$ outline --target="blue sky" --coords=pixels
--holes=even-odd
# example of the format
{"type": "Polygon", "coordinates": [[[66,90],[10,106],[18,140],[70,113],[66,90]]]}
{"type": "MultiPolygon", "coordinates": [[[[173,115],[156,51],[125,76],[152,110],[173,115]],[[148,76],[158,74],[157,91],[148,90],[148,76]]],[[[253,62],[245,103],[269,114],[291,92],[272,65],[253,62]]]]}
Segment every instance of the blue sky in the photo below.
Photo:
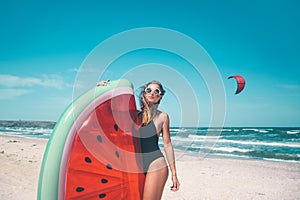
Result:
{"type": "MultiPolygon", "coordinates": [[[[224,85],[226,97],[226,111],[225,126],[300,126],[300,62],[299,58],[300,46],[300,4],[297,0],[247,1],[232,0],[226,1],[121,1],[42,1],[0,1],[0,120],[47,120],[56,121],[67,105],[72,101],[74,84],[79,70],[87,56],[102,42],[119,33],[131,29],[147,27],[160,27],[176,31],[189,37],[197,42],[204,48],[216,65],[224,85]],[[244,91],[238,95],[234,95],[235,89],[235,82],[226,78],[235,74],[240,74],[246,78],[246,86],[244,91]]],[[[197,97],[199,105],[200,126],[208,126],[210,118],[210,96],[201,77],[194,77],[190,66],[176,56],[160,51],[150,49],[130,53],[114,62],[103,78],[110,77],[114,79],[131,70],[136,66],[151,63],[166,65],[185,75],[197,97]],[[121,65],[125,66],[120,70],[121,65]]],[[[173,126],[181,125],[180,121],[182,117],[176,103],[176,93],[170,92],[162,102],[162,108],[170,114],[171,121],[173,126]]],[[[155,75],[144,82],[151,81],[155,75]]]]}

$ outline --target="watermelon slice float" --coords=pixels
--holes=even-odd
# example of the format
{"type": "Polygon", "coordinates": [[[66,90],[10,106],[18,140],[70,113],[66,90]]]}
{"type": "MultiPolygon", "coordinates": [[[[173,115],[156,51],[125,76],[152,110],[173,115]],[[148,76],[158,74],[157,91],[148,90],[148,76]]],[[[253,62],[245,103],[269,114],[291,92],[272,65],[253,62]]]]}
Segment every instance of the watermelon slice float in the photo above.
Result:
{"type": "Polygon", "coordinates": [[[117,81],[112,81],[108,86],[102,87],[96,87],[81,96],[70,105],[65,111],[57,123],[49,140],[46,149],[41,169],[38,190],[38,200],[89,199],[142,199],[144,176],[142,169],[140,150],[139,137],[134,131],[136,127],[135,118],[137,114],[132,85],[129,81],[122,79],[117,81]]]}

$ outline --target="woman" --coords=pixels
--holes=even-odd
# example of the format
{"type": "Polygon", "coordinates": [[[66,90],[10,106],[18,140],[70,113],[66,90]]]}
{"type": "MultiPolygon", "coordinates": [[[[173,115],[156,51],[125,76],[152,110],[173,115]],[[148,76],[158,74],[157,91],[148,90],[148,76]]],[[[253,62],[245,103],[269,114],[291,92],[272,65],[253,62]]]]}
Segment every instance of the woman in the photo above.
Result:
{"type": "MultiPolygon", "coordinates": [[[[140,101],[141,109],[138,115],[138,119],[141,121],[142,125],[139,130],[140,132],[141,149],[143,154],[143,163],[145,178],[143,197],[143,200],[157,200],[161,199],[164,188],[168,175],[168,167],[163,155],[158,146],[158,139],[161,134],[163,139],[165,153],[172,175],[173,186],[171,188],[172,191],[177,191],[180,185],[177,176],[174,155],[174,151],[171,143],[169,127],[169,117],[167,113],[158,110],[158,106],[165,92],[165,91],[160,83],[156,81],[152,81],[145,85],[140,95],[140,101]]],[[[109,83],[109,81],[101,81],[96,85],[105,85],[109,83]]]]}

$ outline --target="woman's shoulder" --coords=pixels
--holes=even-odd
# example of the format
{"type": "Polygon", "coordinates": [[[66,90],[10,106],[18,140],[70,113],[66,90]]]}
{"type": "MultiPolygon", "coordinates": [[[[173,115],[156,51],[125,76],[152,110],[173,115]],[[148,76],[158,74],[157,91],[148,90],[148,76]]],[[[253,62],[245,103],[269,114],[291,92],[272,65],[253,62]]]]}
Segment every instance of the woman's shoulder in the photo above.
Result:
{"type": "Polygon", "coordinates": [[[164,121],[168,120],[169,118],[168,114],[167,113],[162,111],[158,111],[159,118],[163,120],[164,121]]]}

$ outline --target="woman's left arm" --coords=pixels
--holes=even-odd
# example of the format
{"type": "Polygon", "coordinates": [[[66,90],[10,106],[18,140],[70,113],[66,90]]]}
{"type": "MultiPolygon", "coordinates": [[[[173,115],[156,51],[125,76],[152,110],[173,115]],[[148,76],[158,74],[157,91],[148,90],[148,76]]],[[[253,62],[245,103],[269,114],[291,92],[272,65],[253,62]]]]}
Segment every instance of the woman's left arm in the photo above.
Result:
{"type": "Polygon", "coordinates": [[[176,191],[178,190],[180,185],[178,180],[177,175],[175,161],[174,150],[172,146],[170,135],[169,124],[169,118],[168,114],[164,113],[163,112],[163,116],[164,120],[162,129],[163,135],[164,148],[167,159],[172,175],[172,179],[173,185],[171,188],[172,191],[176,191]]]}

